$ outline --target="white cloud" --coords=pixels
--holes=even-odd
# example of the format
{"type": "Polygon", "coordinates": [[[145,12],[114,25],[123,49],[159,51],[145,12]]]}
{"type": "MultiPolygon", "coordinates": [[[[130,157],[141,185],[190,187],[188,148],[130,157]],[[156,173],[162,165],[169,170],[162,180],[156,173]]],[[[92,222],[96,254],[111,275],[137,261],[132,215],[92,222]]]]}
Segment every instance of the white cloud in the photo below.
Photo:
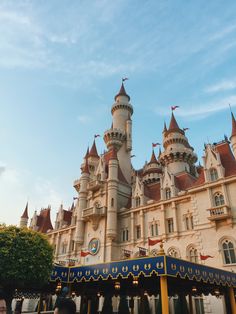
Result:
{"type": "Polygon", "coordinates": [[[208,93],[214,93],[224,91],[235,89],[236,89],[236,79],[232,79],[230,80],[224,80],[218,83],[207,87],[205,90],[208,93]]]}

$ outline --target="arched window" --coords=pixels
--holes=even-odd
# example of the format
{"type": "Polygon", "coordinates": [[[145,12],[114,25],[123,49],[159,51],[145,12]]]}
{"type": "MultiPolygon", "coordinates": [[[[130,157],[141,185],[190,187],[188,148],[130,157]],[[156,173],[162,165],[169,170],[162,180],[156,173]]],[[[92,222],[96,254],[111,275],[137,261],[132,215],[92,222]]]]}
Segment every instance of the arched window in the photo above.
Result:
{"type": "Polygon", "coordinates": [[[177,258],[180,257],[178,252],[176,248],[171,247],[171,248],[168,249],[167,253],[169,256],[177,258]]]}
{"type": "Polygon", "coordinates": [[[170,199],[171,197],[171,192],[170,188],[166,188],[165,191],[165,193],[166,199],[170,199]]]}
{"type": "Polygon", "coordinates": [[[220,193],[216,193],[214,196],[214,198],[215,206],[219,206],[224,204],[225,203],[224,200],[224,196],[220,193]]]}
{"type": "Polygon", "coordinates": [[[210,180],[212,181],[216,181],[218,178],[218,174],[216,169],[215,168],[211,168],[210,171],[210,180]]]}
{"type": "Polygon", "coordinates": [[[222,247],[224,262],[226,264],[231,264],[236,263],[236,258],[235,249],[234,245],[232,241],[225,239],[222,243],[222,247]]]}
{"type": "Polygon", "coordinates": [[[190,247],[188,251],[189,255],[189,259],[192,263],[193,262],[197,263],[198,261],[198,252],[196,248],[194,247],[190,247]]]}
{"type": "Polygon", "coordinates": [[[136,207],[139,207],[141,203],[141,201],[140,197],[136,197],[135,199],[135,203],[136,207]]]}
{"type": "Polygon", "coordinates": [[[111,207],[114,207],[114,198],[112,198],[111,201],[111,207]]]}

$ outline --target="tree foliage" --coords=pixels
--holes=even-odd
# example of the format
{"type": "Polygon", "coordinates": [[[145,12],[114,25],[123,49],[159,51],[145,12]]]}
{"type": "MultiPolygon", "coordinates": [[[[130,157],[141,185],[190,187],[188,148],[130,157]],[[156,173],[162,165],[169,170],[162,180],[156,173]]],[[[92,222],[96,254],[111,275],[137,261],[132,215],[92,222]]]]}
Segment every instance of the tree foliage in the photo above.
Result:
{"type": "Polygon", "coordinates": [[[53,250],[51,246],[48,242],[46,236],[40,233],[24,228],[20,228],[13,226],[8,226],[0,225],[0,283],[4,290],[9,292],[13,289],[38,289],[47,283],[52,269],[53,254],[53,250]]]}

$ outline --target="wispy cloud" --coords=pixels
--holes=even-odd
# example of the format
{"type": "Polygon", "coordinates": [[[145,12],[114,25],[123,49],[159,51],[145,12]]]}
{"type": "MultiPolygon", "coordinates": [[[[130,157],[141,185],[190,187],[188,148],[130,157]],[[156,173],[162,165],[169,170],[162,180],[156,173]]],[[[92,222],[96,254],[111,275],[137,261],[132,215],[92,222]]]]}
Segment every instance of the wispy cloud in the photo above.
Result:
{"type": "Polygon", "coordinates": [[[229,80],[224,80],[216,84],[209,86],[205,89],[205,92],[209,93],[213,93],[225,91],[229,90],[236,89],[236,78],[229,80]]]}
{"type": "MultiPolygon", "coordinates": [[[[191,120],[196,120],[206,118],[209,116],[218,112],[229,108],[229,104],[231,104],[231,107],[236,107],[236,95],[231,95],[233,96],[230,96],[213,101],[206,102],[202,104],[197,104],[190,106],[192,107],[186,106],[182,104],[179,105],[180,108],[178,110],[178,116],[185,118],[191,118],[191,120]]],[[[163,110],[159,109],[163,106],[158,106],[158,110],[157,108],[154,110],[156,114],[163,116],[169,115],[169,110],[165,109],[163,110]]]]}

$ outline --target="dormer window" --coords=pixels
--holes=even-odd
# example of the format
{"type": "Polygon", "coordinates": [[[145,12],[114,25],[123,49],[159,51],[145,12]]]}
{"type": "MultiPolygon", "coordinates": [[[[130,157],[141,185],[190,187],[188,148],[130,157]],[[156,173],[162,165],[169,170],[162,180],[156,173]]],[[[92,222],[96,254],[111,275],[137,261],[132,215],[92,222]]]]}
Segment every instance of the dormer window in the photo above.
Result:
{"type": "Polygon", "coordinates": [[[216,193],[214,196],[214,198],[215,206],[219,206],[224,205],[225,201],[224,203],[224,196],[220,193],[216,193]]]}
{"type": "Polygon", "coordinates": [[[211,168],[210,171],[210,180],[212,181],[216,181],[218,178],[218,173],[216,169],[215,168],[211,168]]]}
{"type": "Polygon", "coordinates": [[[166,199],[170,199],[171,197],[171,192],[170,188],[166,188],[165,191],[165,195],[166,199]]]}

